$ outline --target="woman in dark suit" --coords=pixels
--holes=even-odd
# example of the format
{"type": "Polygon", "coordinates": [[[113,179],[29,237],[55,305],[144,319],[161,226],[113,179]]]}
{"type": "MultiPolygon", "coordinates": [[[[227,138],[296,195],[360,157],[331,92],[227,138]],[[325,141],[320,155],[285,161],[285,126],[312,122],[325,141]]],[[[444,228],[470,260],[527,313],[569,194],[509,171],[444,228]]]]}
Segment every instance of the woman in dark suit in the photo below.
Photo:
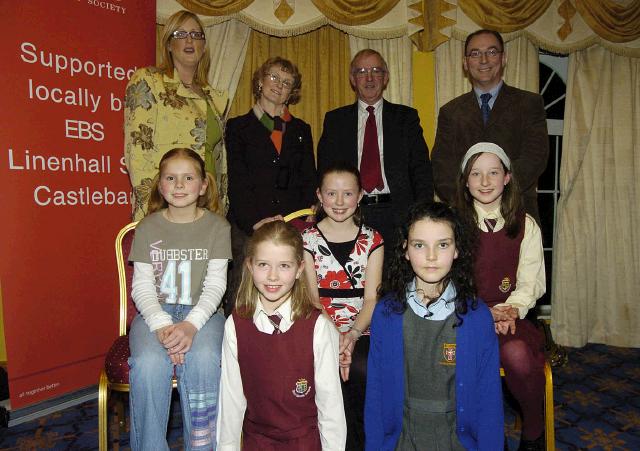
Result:
{"type": "MultiPolygon", "coordinates": [[[[301,76],[296,66],[286,59],[276,57],[268,59],[254,74],[252,81],[253,94],[256,102],[248,113],[229,120],[226,127],[225,140],[227,149],[229,186],[228,191],[230,208],[227,216],[232,226],[232,240],[234,263],[227,298],[232,298],[239,283],[239,270],[242,266],[244,241],[261,225],[271,220],[280,219],[287,214],[300,209],[309,208],[315,201],[316,175],[310,125],[288,113],[287,105],[296,103],[300,100],[301,76]]],[[[232,302],[228,302],[225,311],[230,312],[232,302]]]]}

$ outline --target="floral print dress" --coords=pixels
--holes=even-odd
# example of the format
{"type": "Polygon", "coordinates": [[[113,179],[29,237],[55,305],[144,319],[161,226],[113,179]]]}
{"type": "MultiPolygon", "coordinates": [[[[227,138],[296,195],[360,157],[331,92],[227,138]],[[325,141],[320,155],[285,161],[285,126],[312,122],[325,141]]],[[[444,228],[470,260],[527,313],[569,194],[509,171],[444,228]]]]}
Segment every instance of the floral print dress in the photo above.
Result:
{"type": "MultiPolygon", "coordinates": [[[[313,257],[321,303],[334,322],[340,332],[345,333],[349,331],[362,307],[364,300],[365,274],[368,258],[372,252],[383,244],[382,236],[376,231],[366,225],[362,225],[354,242],[353,248],[345,265],[341,264],[332,253],[329,243],[317,226],[312,226],[303,232],[304,247],[313,257]]],[[[368,329],[365,334],[369,333],[368,329]]]]}
{"type": "Polygon", "coordinates": [[[223,118],[228,101],[227,93],[203,86],[204,99],[184,86],[176,71],[171,78],[155,67],[147,67],[136,71],[127,85],[125,99],[125,119],[124,124],[125,160],[132,185],[134,197],[133,216],[136,221],[145,215],[152,182],[157,173],[160,159],[167,151],[177,147],[190,148],[206,159],[205,146],[210,146],[216,170],[215,175],[221,203],[226,208],[227,204],[226,185],[227,169],[225,153],[222,140],[223,118]],[[216,142],[207,143],[207,118],[211,112],[217,123],[216,142]]]}

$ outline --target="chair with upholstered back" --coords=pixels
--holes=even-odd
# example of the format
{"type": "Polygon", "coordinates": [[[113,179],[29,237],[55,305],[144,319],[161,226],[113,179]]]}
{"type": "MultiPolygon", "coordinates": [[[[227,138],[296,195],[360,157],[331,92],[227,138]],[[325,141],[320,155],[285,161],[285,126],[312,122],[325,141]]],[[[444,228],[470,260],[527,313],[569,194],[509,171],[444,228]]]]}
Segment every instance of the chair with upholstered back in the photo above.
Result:
{"type": "MultiPolygon", "coordinates": [[[[137,222],[133,222],[122,228],[116,236],[115,245],[115,251],[118,274],[119,288],[119,336],[112,345],[105,358],[105,366],[100,375],[99,386],[99,449],[107,451],[108,431],[108,397],[110,391],[129,392],[129,369],[128,360],[130,356],[129,339],[127,335],[131,322],[138,312],[130,297],[133,274],[133,265],[128,262],[128,258],[134,237],[137,222]]],[[[120,424],[124,425],[124,408],[121,398],[116,407],[120,424]]],[[[173,387],[178,386],[174,377],[173,387]]]]}

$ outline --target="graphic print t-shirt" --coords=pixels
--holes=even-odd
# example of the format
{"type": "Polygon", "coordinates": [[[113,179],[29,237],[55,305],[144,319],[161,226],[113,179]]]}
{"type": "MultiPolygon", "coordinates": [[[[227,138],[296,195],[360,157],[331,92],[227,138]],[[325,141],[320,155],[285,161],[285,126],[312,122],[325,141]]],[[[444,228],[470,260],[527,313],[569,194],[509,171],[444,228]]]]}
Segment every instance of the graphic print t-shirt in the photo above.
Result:
{"type": "Polygon", "coordinates": [[[222,217],[205,209],[202,217],[191,223],[175,223],[168,221],[160,211],[146,217],[137,226],[129,261],[152,264],[159,303],[195,305],[200,297],[209,259],[231,259],[230,224],[222,217]]]}

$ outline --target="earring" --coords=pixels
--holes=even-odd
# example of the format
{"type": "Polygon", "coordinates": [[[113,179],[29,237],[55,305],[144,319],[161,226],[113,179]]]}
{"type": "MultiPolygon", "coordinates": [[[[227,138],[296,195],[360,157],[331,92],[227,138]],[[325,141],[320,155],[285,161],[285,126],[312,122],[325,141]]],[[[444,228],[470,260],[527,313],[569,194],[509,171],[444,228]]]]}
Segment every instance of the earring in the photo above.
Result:
{"type": "Polygon", "coordinates": [[[262,84],[259,84],[258,89],[258,94],[261,94],[262,92],[262,88],[263,90],[262,84]]]}
{"type": "Polygon", "coordinates": [[[322,209],[323,205],[323,202],[320,202],[320,206],[322,209]]]}

